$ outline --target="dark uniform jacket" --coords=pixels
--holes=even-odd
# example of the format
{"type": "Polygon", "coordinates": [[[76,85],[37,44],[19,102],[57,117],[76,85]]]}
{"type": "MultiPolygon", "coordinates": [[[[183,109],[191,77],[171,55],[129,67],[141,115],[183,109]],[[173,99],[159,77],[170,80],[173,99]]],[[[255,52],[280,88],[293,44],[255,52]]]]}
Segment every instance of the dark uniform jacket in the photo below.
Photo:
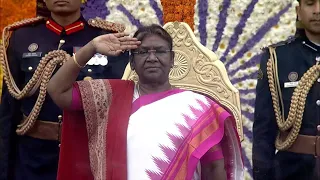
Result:
{"type": "MultiPolygon", "coordinates": [[[[253,130],[253,169],[254,179],[259,180],[285,180],[290,179],[305,180],[320,179],[316,174],[320,170],[316,170],[316,159],[313,155],[301,154],[285,151],[278,151],[276,154],[275,141],[278,131],[268,80],[266,72],[266,65],[270,55],[268,49],[262,57],[260,67],[259,77],[256,89],[256,95],[255,110],[253,130]]],[[[291,98],[295,87],[284,87],[284,83],[299,81],[305,72],[316,63],[320,56],[320,47],[309,41],[304,34],[289,40],[275,45],[278,64],[278,74],[284,105],[285,118],[287,119],[291,98]]],[[[311,88],[307,97],[306,102],[301,129],[299,134],[317,136],[317,127],[320,123],[320,79],[318,79],[311,88]]]]}
{"type": "MultiPolygon", "coordinates": [[[[12,179],[14,173],[15,179],[24,180],[56,180],[59,150],[59,141],[54,141],[38,139],[27,136],[17,136],[15,132],[17,126],[21,121],[23,115],[28,116],[34,106],[38,96],[38,90],[33,96],[25,98],[19,101],[15,100],[8,92],[5,85],[3,91],[2,103],[0,109],[0,180],[12,179]]],[[[41,59],[49,52],[58,49],[59,44],[64,51],[71,55],[78,49],[97,36],[107,33],[111,33],[111,31],[90,26],[82,16],[78,21],[66,27],[62,27],[50,19],[26,25],[15,30],[10,39],[10,43],[7,53],[11,71],[17,85],[22,89],[31,78],[41,59]],[[61,40],[63,40],[64,44],[60,44],[61,40]]],[[[128,61],[128,53],[124,53],[117,57],[107,57],[107,61],[105,60],[89,61],[89,65],[82,69],[77,80],[102,78],[106,79],[121,78],[128,61]]],[[[57,122],[61,119],[62,111],[58,108],[47,94],[46,98],[39,115],[37,119],[43,121],[48,121],[57,122]]],[[[100,55],[95,55],[96,60],[104,57],[100,55]]]]}

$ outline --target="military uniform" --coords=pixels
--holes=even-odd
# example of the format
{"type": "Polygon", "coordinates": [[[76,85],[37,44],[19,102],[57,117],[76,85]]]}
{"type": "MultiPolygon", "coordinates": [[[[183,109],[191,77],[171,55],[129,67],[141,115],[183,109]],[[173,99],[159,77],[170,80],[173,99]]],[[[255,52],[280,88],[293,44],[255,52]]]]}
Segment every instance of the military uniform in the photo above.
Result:
{"type": "MultiPolygon", "coordinates": [[[[268,49],[263,55],[260,66],[258,83],[256,89],[256,96],[254,120],[253,131],[253,169],[254,179],[259,180],[263,179],[268,180],[311,180],[320,179],[316,156],[319,155],[320,142],[317,138],[318,134],[317,127],[320,123],[320,77],[315,81],[306,97],[304,112],[302,118],[302,123],[298,138],[290,148],[286,150],[280,150],[276,153],[275,142],[279,128],[276,119],[268,78],[267,71],[267,62],[270,58],[270,53],[268,49]],[[301,135],[307,136],[307,141],[301,140],[301,135]],[[310,144],[310,139],[313,139],[310,144]]],[[[279,83],[280,87],[279,90],[283,96],[277,98],[282,98],[284,107],[279,109],[284,112],[284,117],[287,118],[293,93],[303,75],[313,66],[320,61],[320,47],[308,40],[303,32],[302,35],[292,38],[285,42],[282,42],[273,46],[276,52],[279,83]]],[[[284,137],[287,132],[283,131],[280,137],[284,137]]]]}
{"type": "MultiPolygon", "coordinates": [[[[31,96],[18,101],[10,95],[7,88],[4,88],[2,102],[0,110],[0,135],[2,141],[0,141],[0,180],[12,179],[14,173],[14,179],[23,180],[52,180],[56,179],[59,150],[59,135],[62,117],[62,112],[54,103],[51,98],[47,95],[35,124],[25,135],[17,136],[15,132],[17,126],[26,117],[30,114],[38,98],[39,90],[31,96]]],[[[25,25],[14,30],[10,38],[10,43],[7,52],[8,59],[12,75],[17,85],[21,89],[26,85],[33,75],[40,61],[48,52],[59,49],[65,51],[71,55],[94,38],[100,35],[117,31],[113,23],[107,23],[111,29],[103,29],[91,26],[82,16],[80,19],[70,25],[63,27],[59,25],[51,19],[45,19],[29,24],[25,25]]],[[[128,61],[128,53],[126,52],[117,57],[108,57],[97,54],[89,61],[86,67],[81,70],[77,80],[106,79],[121,78],[128,61]]],[[[97,19],[93,22],[102,20],[97,19]]]]}

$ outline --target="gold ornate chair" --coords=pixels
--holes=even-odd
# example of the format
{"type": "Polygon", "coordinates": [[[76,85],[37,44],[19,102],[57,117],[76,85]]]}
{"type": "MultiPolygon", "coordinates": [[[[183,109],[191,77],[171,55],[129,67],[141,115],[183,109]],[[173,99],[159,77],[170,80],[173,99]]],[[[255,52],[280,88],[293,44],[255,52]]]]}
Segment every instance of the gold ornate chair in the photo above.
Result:
{"type": "MultiPolygon", "coordinates": [[[[235,119],[240,139],[243,140],[243,132],[241,116],[240,99],[239,92],[231,83],[229,79],[224,65],[212,51],[202,45],[196,38],[188,24],[181,22],[170,22],[164,25],[164,29],[173,37],[173,47],[175,54],[175,59],[174,66],[170,73],[170,80],[171,84],[177,87],[207,95],[223,106],[231,112],[235,119]]],[[[131,70],[130,65],[128,65],[125,71],[122,79],[138,81],[138,78],[135,72],[131,70]]]]}

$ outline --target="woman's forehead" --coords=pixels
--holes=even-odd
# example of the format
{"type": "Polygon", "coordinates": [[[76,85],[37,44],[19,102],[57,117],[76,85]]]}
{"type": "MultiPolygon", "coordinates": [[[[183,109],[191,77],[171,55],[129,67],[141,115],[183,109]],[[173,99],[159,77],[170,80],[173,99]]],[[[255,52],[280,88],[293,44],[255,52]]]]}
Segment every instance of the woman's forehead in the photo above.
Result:
{"type": "Polygon", "coordinates": [[[168,47],[169,45],[169,43],[164,39],[157,35],[149,35],[145,37],[144,37],[142,41],[141,42],[140,48],[141,46],[141,48],[150,47],[159,48],[164,47],[168,47]]]}
{"type": "Polygon", "coordinates": [[[146,44],[142,44],[138,47],[141,49],[155,49],[168,48],[168,45],[155,44],[155,45],[146,44]]]}

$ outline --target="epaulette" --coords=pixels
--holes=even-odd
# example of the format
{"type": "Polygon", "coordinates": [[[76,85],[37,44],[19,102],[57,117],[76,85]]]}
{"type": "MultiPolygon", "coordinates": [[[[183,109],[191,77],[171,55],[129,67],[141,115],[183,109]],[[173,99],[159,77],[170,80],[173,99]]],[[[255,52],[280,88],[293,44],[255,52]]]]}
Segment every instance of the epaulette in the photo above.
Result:
{"type": "Polygon", "coordinates": [[[102,19],[103,18],[96,17],[98,18],[90,19],[88,20],[88,24],[93,27],[96,27],[107,31],[118,32],[124,32],[125,28],[126,29],[124,25],[119,23],[110,22],[102,19]]]}
{"type": "Polygon", "coordinates": [[[20,21],[14,22],[14,23],[9,25],[5,27],[5,29],[12,30],[19,29],[19,28],[31,25],[33,25],[40,22],[45,21],[45,18],[43,17],[39,17],[41,16],[38,17],[25,19],[20,21]]]}
{"type": "Polygon", "coordinates": [[[290,36],[287,40],[278,42],[278,43],[271,45],[271,47],[275,47],[274,48],[285,45],[289,44],[295,40],[297,38],[294,36],[290,36]]]}
{"type": "Polygon", "coordinates": [[[9,39],[11,36],[10,30],[11,31],[18,29],[22,27],[33,25],[40,22],[44,21],[46,19],[43,17],[36,17],[34,18],[30,18],[15,22],[14,23],[9,25],[5,27],[4,28],[2,32],[2,41],[0,45],[5,45],[5,47],[7,47],[9,42],[9,39]]]}
{"type": "Polygon", "coordinates": [[[296,38],[296,36],[290,36],[287,40],[281,41],[279,42],[266,47],[262,47],[261,50],[263,51],[270,47],[274,48],[285,45],[289,44],[295,40],[296,38]]]}

